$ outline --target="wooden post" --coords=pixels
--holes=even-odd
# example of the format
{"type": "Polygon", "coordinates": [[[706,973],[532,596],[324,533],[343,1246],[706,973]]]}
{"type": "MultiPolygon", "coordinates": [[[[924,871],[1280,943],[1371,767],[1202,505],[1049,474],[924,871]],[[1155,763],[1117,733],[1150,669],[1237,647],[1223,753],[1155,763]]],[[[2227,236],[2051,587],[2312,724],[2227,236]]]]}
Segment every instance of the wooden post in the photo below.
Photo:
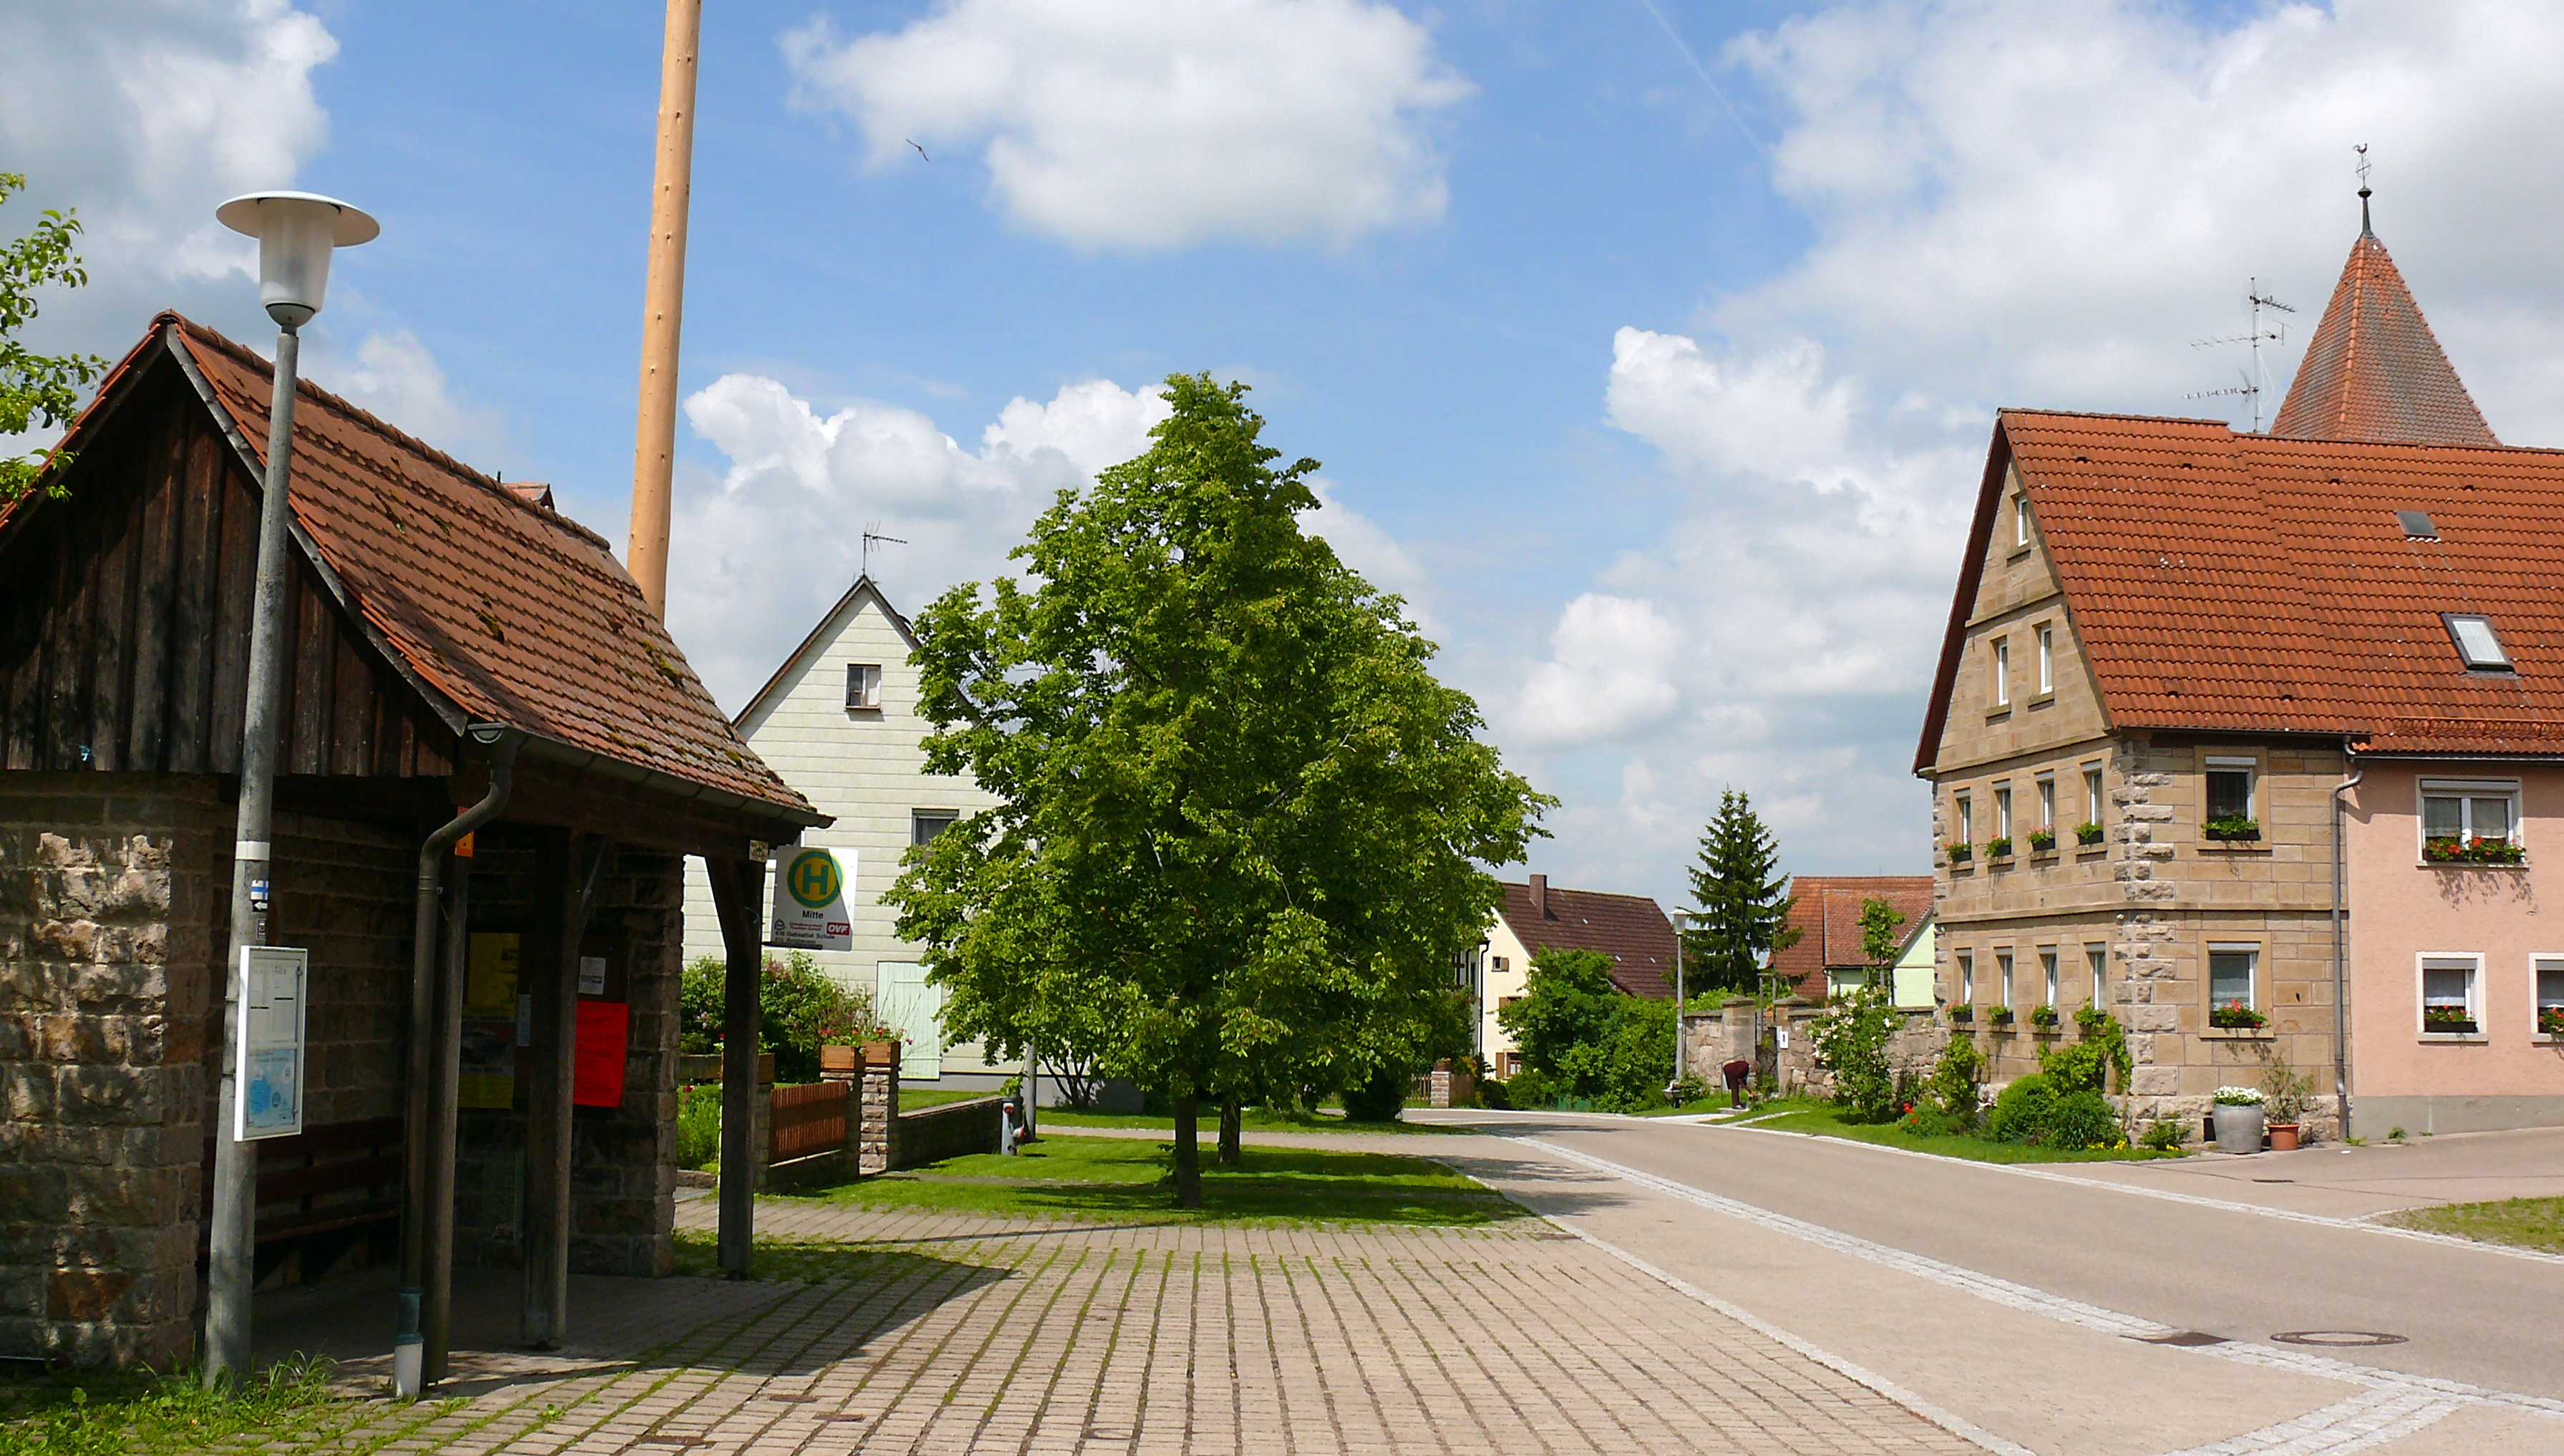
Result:
{"type": "Polygon", "coordinates": [[[450,1348],[453,1251],[455,1224],[456,1144],[459,1122],[459,1062],[462,1007],[469,953],[470,863],[457,865],[448,901],[443,963],[437,990],[437,1043],[433,1050],[426,1208],[427,1268],[422,1328],[424,1380],[431,1385],[447,1376],[450,1348]]]}
{"type": "Polygon", "coordinates": [[[520,1342],[535,1349],[553,1349],[566,1335],[577,986],[579,951],[596,894],[613,853],[609,840],[572,832],[539,869],[535,904],[554,910],[555,935],[534,947],[524,963],[534,1010],[531,1044],[520,1059],[527,1068],[528,1103],[523,1213],[525,1271],[520,1342]]]}
{"type": "Polygon", "coordinates": [[[699,40],[702,0],[668,0],[642,341],[633,500],[627,565],[652,611],[664,615],[671,515],[671,488],[699,40]]]}
{"type": "Polygon", "coordinates": [[[756,1103],[759,1096],[759,995],[761,988],[763,863],[707,857],[707,868],[727,953],[724,1030],[723,1114],[720,1163],[718,1255],[721,1268],[732,1278],[747,1278],[752,1253],[754,1192],[761,1151],[757,1146],[756,1103]]]}

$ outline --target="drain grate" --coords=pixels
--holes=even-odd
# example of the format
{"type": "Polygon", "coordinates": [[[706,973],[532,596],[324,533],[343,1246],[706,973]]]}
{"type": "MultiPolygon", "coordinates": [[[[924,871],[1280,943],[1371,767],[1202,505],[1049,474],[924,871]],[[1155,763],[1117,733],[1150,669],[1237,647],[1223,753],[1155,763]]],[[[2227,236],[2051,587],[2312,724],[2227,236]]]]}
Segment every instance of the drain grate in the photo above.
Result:
{"type": "Polygon", "coordinates": [[[2340,1331],[2301,1331],[2276,1334],[2271,1337],[2273,1341],[2284,1344],[2329,1349],[2348,1349],[2392,1346],[2409,1343],[2408,1337],[2382,1332],[2340,1331]]]}
{"type": "Polygon", "coordinates": [[[2144,1343],[2162,1346],[2193,1348],[2212,1346],[2228,1343],[2225,1338],[2197,1331],[2183,1331],[2160,1336],[2133,1336],[2128,1338],[2144,1343]]]}

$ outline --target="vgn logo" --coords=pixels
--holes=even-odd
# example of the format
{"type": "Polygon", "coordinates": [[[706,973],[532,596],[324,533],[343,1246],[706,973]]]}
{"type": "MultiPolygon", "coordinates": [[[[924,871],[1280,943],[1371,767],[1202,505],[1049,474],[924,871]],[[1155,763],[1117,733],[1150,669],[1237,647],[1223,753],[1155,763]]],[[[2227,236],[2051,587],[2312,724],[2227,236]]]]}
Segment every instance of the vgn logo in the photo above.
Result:
{"type": "Polygon", "coordinates": [[[847,866],[838,860],[836,851],[801,847],[785,853],[776,878],[770,944],[787,948],[851,950],[851,916],[844,901],[850,877],[847,866]]]}

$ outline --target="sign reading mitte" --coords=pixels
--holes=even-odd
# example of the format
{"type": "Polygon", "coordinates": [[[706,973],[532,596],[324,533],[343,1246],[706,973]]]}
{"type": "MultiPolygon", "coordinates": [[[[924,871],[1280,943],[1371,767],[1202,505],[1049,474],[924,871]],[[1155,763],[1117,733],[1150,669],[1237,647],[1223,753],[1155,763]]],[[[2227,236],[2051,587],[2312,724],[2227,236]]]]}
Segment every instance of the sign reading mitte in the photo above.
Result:
{"type": "Polygon", "coordinates": [[[771,929],[767,943],[778,947],[815,950],[852,950],[851,918],[846,902],[854,856],[850,850],[843,868],[832,850],[796,847],[781,852],[774,887],[771,929]]]}

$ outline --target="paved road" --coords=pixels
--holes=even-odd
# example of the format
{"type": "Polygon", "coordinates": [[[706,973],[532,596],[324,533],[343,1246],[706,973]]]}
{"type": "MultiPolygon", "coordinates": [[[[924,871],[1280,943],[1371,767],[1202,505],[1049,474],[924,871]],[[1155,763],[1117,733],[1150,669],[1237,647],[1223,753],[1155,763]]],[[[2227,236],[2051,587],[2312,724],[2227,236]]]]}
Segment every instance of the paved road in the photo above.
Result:
{"type": "Polygon", "coordinates": [[[1618,1119],[1449,1114],[1494,1137],[1453,1139],[1437,1150],[1564,1223],[1896,1382],[1986,1430],[1995,1449],[2147,1453],[2195,1449],[2259,1432],[2236,1451],[2564,1451],[2564,1259],[2521,1257],[2356,1225],[2356,1215],[2443,1197],[2553,1190],[2564,1185],[2564,1135],[2514,1136],[2464,1146],[2323,1152],[2182,1164],[2010,1170],[1785,1134],[1618,1119]],[[2383,1332],[2407,1339],[2391,1347],[2314,1349],[2270,1342],[2273,1335],[2311,1331],[2383,1332]],[[2194,1348],[2147,1341],[2214,1336],[2227,1343],[2194,1348]]]}

